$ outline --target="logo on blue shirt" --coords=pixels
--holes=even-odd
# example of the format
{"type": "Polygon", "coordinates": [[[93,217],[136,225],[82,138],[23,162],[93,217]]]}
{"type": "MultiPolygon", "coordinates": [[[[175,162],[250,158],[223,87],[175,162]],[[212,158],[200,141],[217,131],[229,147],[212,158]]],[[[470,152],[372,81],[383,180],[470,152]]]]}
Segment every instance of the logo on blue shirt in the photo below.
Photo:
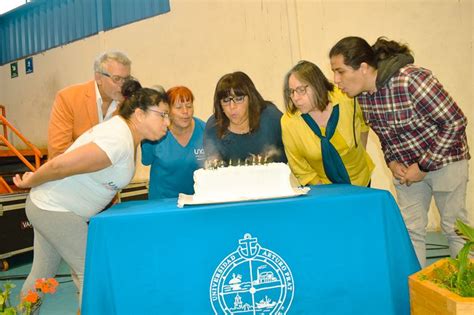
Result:
{"type": "Polygon", "coordinates": [[[194,154],[197,161],[205,160],[205,153],[203,148],[194,148],[194,154]]]}

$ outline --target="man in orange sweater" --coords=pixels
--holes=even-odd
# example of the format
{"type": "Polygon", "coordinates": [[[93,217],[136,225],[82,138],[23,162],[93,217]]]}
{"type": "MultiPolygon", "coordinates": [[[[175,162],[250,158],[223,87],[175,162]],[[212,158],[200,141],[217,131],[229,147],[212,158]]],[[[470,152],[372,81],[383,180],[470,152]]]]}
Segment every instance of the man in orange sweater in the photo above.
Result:
{"type": "Polygon", "coordinates": [[[131,66],[131,61],[124,53],[116,51],[102,53],[94,62],[94,80],[79,84],[67,87],[57,93],[52,109],[48,129],[48,158],[51,159],[62,153],[83,133],[95,125],[112,117],[123,97],[121,93],[121,88],[124,81],[130,78],[131,66]]]}

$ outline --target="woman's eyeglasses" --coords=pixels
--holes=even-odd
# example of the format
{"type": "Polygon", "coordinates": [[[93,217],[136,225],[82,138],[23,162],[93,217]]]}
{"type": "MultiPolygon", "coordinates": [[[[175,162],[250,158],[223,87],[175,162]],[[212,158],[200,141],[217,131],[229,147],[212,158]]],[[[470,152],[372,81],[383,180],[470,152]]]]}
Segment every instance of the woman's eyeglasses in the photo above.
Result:
{"type": "Polygon", "coordinates": [[[241,96],[229,96],[222,99],[221,100],[221,105],[226,106],[230,105],[232,101],[235,104],[240,104],[244,102],[245,96],[245,95],[241,96]]]}
{"type": "Polygon", "coordinates": [[[308,85],[301,85],[303,86],[299,86],[295,89],[290,89],[292,88],[287,89],[287,94],[289,97],[293,97],[294,93],[296,92],[297,95],[302,96],[306,95],[307,91],[307,89],[308,85]]]}
{"type": "Polygon", "coordinates": [[[149,109],[147,110],[150,111],[157,113],[164,119],[169,119],[169,113],[160,111],[159,110],[149,109]]]}

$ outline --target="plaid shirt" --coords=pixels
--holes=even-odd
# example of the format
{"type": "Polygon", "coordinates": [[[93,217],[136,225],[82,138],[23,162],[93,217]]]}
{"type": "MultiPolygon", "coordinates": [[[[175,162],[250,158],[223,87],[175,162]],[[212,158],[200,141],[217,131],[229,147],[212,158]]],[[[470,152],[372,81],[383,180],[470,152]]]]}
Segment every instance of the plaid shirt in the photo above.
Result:
{"type": "Polygon", "coordinates": [[[372,94],[365,92],[358,96],[358,100],[363,111],[365,119],[380,139],[386,163],[396,161],[408,166],[417,162],[423,170],[433,171],[441,168],[453,162],[470,158],[466,134],[467,120],[463,113],[451,97],[430,71],[413,65],[407,65],[401,69],[389,80],[387,84],[372,94]]]}

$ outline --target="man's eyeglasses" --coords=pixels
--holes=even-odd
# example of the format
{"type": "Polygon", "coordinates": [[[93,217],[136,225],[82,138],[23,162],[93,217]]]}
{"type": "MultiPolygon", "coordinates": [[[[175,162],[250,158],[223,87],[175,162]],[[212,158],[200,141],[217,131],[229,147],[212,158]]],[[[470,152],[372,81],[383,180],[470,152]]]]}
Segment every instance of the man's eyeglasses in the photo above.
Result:
{"type": "Polygon", "coordinates": [[[123,77],[116,75],[112,75],[104,71],[100,72],[99,73],[105,76],[110,78],[114,83],[118,84],[122,84],[126,81],[132,78],[131,76],[123,77]]]}
{"type": "Polygon", "coordinates": [[[147,110],[150,111],[157,113],[164,119],[169,119],[169,113],[160,111],[159,110],[149,109],[147,110]]]}
{"type": "Polygon", "coordinates": [[[240,104],[244,102],[245,96],[245,95],[242,96],[232,96],[226,97],[222,99],[221,100],[221,105],[225,106],[230,105],[233,100],[234,104],[240,104]]]}
{"type": "Polygon", "coordinates": [[[297,95],[302,96],[306,95],[307,91],[307,89],[308,85],[301,85],[303,86],[299,86],[295,89],[290,89],[292,88],[287,89],[287,94],[289,97],[293,97],[293,96],[296,91],[297,95]]]}

